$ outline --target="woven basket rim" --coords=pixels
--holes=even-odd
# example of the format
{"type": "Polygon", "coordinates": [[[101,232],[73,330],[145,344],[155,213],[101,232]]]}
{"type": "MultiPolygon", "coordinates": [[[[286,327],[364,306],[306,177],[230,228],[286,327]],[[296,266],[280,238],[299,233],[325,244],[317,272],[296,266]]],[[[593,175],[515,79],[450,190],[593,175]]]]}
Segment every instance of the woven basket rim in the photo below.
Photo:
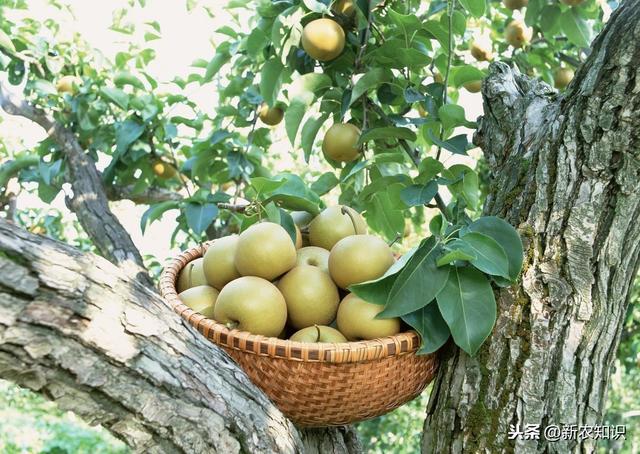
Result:
{"type": "Polygon", "coordinates": [[[420,338],[415,331],[409,331],[386,337],[371,340],[337,343],[306,343],[253,334],[249,332],[230,328],[196,312],[181,302],[178,297],[175,285],[179,272],[191,261],[203,256],[207,249],[215,240],[212,240],[182,252],[169,263],[162,272],[159,283],[160,293],[173,310],[212,341],[223,347],[263,356],[300,361],[344,363],[371,361],[387,357],[414,353],[420,347],[420,338]]]}

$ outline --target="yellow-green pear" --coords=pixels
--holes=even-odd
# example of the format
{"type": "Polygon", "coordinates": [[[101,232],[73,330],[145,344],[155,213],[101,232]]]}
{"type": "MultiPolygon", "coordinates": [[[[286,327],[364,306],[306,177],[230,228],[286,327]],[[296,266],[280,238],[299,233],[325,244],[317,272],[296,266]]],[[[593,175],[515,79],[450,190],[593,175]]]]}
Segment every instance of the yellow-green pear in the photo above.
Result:
{"type": "Polygon", "coordinates": [[[260,107],[258,111],[259,119],[265,124],[270,126],[274,126],[278,124],[282,121],[284,115],[284,111],[278,107],[269,107],[269,104],[263,103],[260,107]]]}
{"type": "Polygon", "coordinates": [[[315,325],[310,327],[304,328],[291,335],[290,340],[299,342],[310,343],[314,343],[318,342],[323,343],[334,343],[347,342],[347,340],[342,333],[332,327],[319,325],[315,325]]]}
{"type": "Polygon", "coordinates": [[[359,140],[361,132],[359,128],[350,123],[335,123],[326,131],[322,144],[322,149],[325,156],[335,161],[342,162],[351,162],[357,159],[361,156],[361,152],[357,144],[359,140]]]}
{"type": "Polygon", "coordinates": [[[332,60],[341,54],[345,45],[345,34],[341,26],[336,22],[327,18],[321,18],[309,22],[304,28],[302,33],[301,42],[303,49],[314,59],[320,61],[328,61],[332,60]]]}
{"type": "Polygon", "coordinates": [[[239,235],[234,264],[241,276],[256,276],[268,280],[272,280],[288,271],[296,265],[296,247],[291,238],[284,228],[277,224],[269,222],[263,222],[251,226],[239,235]]]}
{"type": "Polygon", "coordinates": [[[193,287],[203,285],[207,285],[208,283],[204,273],[203,264],[203,258],[201,257],[188,263],[179,274],[177,281],[176,288],[178,293],[193,287]]]}
{"type": "Polygon", "coordinates": [[[284,330],[287,318],[287,306],[283,296],[275,285],[268,281],[259,277],[251,276],[244,276],[230,282],[220,291],[214,309],[214,316],[215,320],[230,327],[264,336],[276,337],[284,330]]]}
{"type": "Polygon", "coordinates": [[[217,289],[220,290],[229,282],[241,276],[235,265],[235,261],[236,251],[239,239],[238,235],[229,235],[215,240],[208,248],[203,258],[203,270],[208,283],[217,289]]]}
{"type": "Polygon", "coordinates": [[[329,250],[341,239],[351,235],[366,233],[367,229],[365,221],[359,213],[353,209],[345,206],[338,205],[327,208],[317,215],[309,225],[309,240],[311,245],[323,248],[329,250]]]}
{"type": "Polygon", "coordinates": [[[190,288],[178,294],[178,298],[186,305],[192,309],[208,318],[213,318],[214,314],[214,309],[217,298],[219,294],[218,290],[208,285],[202,285],[190,288]]]}
{"type": "Polygon", "coordinates": [[[380,319],[375,319],[376,315],[384,309],[384,306],[370,303],[353,294],[348,294],[341,302],[338,309],[337,318],[337,325],[338,329],[349,341],[368,340],[394,335],[400,332],[400,318],[380,319]]]}
{"type": "Polygon", "coordinates": [[[329,274],[329,258],[330,252],[326,249],[314,246],[309,246],[301,248],[297,252],[297,259],[296,266],[306,265],[318,267],[321,270],[328,274],[329,274]]]}
{"type": "Polygon", "coordinates": [[[287,305],[287,311],[290,326],[296,329],[308,327],[315,324],[326,325],[332,322],[335,318],[340,299],[338,290],[328,274],[313,266],[304,265],[295,267],[281,278],[278,283],[278,288],[284,297],[287,305]]]}
{"type": "Polygon", "coordinates": [[[529,43],[533,35],[533,29],[525,24],[523,20],[517,19],[509,23],[505,29],[505,38],[508,43],[515,48],[520,48],[524,45],[529,43]]]}
{"type": "Polygon", "coordinates": [[[342,239],[332,248],[329,258],[329,269],[331,277],[339,287],[346,288],[350,285],[376,279],[382,276],[395,261],[391,249],[381,238],[371,235],[353,235],[342,239]]]}

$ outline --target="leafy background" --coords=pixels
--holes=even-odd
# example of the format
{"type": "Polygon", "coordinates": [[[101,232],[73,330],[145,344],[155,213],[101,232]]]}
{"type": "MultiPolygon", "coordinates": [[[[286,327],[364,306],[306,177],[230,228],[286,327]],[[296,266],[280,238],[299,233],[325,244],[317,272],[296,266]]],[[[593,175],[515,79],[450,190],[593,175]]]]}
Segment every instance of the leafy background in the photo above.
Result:
{"type": "MultiPolygon", "coordinates": [[[[450,19],[446,16],[447,0],[392,2],[395,11],[384,18],[382,27],[393,39],[366,54],[362,64],[375,66],[352,86],[349,100],[343,91],[328,90],[328,78],[309,73],[309,62],[292,47],[301,30],[299,24],[306,12],[325,9],[328,1],[204,1],[166,2],[148,1],[86,2],[0,0],[1,29],[19,29],[19,40],[34,56],[43,60],[47,69],[42,75],[31,75],[28,90],[34,100],[75,131],[84,147],[94,154],[107,184],[132,185],[137,192],[153,186],[183,192],[184,199],[141,208],[125,201],[113,206],[145,256],[146,263],[157,276],[166,258],[204,237],[223,234],[249,222],[215,207],[216,203],[231,200],[237,192],[268,203],[269,193],[256,194],[256,184],[269,184],[273,175],[286,171],[301,177],[296,193],[318,206],[310,190],[332,204],[342,200],[366,211],[368,226],[390,239],[403,230],[407,235],[397,249],[404,252],[438,227],[433,221],[435,210],[421,205],[434,197],[434,186],[426,176],[442,170],[431,156],[421,160],[418,175],[405,176],[412,163],[398,160],[398,138],[410,141],[426,149],[442,148],[442,158],[449,172],[468,174],[466,186],[453,181],[460,175],[442,174],[441,188],[450,199],[464,199],[466,214],[478,216],[488,182],[477,150],[469,149],[468,136],[480,111],[480,98],[462,87],[486,71],[487,63],[469,59],[468,47],[473,40],[489,40],[494,54],[519,66],[522,71],[553,83],[554,70],[579,64],[587,45],[616,1],[589,0],[579,9],[568,8],[555,0],[531,0],[524,15],[501,8],[500,1],[460,0],[450,19]],[[364,121],[359,95],[369,91],[391,117],[372,116],[364,137],[369,143],[370,159],[338,170],[316,153],[314,137],[331,115],[338,119],[346,105],[358,121],[364,121]],[[272,130],[252,122],[252,112],[263,99],[288,103],[283,127],[272,130]],[[514,50],[502,38],[507,23],[515,18],[536,26],[536,37],[526,49],[514,50]],[[58,97],[54,85],[56,74],[81,74],[88,82],[76,97],[58,97]],[[151,157],[177,165],[190,180],[157,178],[153,173],[151,157]],[[443,77],[452,55],[452,69],[447,79],[449,104],[439,105],[443,77]],[[400,42],[415,32],[420,53],[400,42]],[[405,13],[416,10],[430,17],[422,25],[405,13]],[[406,67],[406,77],[394,79],[387,67],[406,67]],[[447,52],[449,24],[455,34],[454,55],[447,52]],[[288,81],[292,68],[307,75],[291,85],[288,81]],[[251,26],[256,11],[261,17],[263,27],[251,26]],[[282,51],[276,54],[264,45],[270,41],[282,51]],[[84,19],[92,25],[77,28],[84,19]],[[291,60],[281,60],[292,49],[291,60]],[[291,15],[281,14],[292,5],[291,15]]],[[[93,247],[64,205],[65,165],[61,152],[28,124],[1,115],[0,157],[21,163],[17,221],[26,228],[93,251],[93,247]]],[[[124,447],[100,430],[93,430],[30,393],[3,382],[1,392],[0,452],[124,452],[124,447]],[[25,423],[34,428],[27,435],[20,429],[25,423]]],[[[638,366],[640,346],[636,287],[609,395],[607,422],[629,424],[630,441],[622,446],[601,446],[602,450],[637,452],[638,366]]],[[[369,452],[417,452],[428,390],[421,398],[388,415],[357,425],[369,452]]],[[[18,79],[25,67],[4,57],[0,64],[18,79]]],[[[340,80],[339,69],[327,69],[337,87],[349,87],[349,80],[340,80]]]]}

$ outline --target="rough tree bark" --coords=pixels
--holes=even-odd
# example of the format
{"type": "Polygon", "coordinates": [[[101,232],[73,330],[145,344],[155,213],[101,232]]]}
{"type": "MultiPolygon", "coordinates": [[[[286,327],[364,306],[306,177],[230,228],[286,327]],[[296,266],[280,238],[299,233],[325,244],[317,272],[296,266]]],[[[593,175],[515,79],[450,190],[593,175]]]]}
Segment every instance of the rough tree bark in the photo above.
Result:
{"type": "Polygon", "coordinates": [[[187,452],[324,453],[360,452],[358,442],[352,430],[345,428],[298,431],[248,378],[223,351],[214,346],[172,312],[157,294],[100,257],[82,253],[68,246],[27,232],[0,219],[0,378],[7,379],[38,392],[55,401],[63,409],[72,411],[91,423],[101,424],[132,447],[136,452],[155,453],[187,452]]]}
{"type": "Polygon", "coordinates": [[[540,440],[507,440],[510,424],[569,425],[601,424],[608,380],[628,302],[628,291],[638,269],[640,250],[640,79],[640,2],[629,1],[620,6],[594,44],[591,53],[563,97],[544,84],[520,74],[501,63],[494,63],[483,87],[485,113],[474,141],[483,149],[490,167],[493,185],[484,212],[501,216],[519,228],[525,242],[526,256],[521,286],[497,291],[498,319],[492,336],[474,359],[459,350],[452,350],[443,361],[427,410],[422,449],[423,453],[466,452],[592,452],[593,440],[547,442],[542,435],[540,440]]]}

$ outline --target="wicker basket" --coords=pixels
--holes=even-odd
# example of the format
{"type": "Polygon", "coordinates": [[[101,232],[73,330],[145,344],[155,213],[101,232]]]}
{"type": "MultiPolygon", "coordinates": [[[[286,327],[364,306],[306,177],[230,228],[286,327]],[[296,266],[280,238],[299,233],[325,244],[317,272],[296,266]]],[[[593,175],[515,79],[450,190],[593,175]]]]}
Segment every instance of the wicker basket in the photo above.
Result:
{"type": "Polygon", "coordinates": [[[240,366],[255,384],[263,390],[283,413],[297,425],[318,427],[344,425],[385,414],[414,398],[432,381],[437,369],[437,355],[414,355],[420,344],[419,336],[413,331],[374,340],[343,343],[303,343],[255,335],[248,332],[230,329],[191,310],[177,298],[175,282],[180,270],[189,262],[203,255],[208,245],[182,252],[163,272],[160,282],[161,294],[180,315],[212,342],[223,348],[240,366]]]}

